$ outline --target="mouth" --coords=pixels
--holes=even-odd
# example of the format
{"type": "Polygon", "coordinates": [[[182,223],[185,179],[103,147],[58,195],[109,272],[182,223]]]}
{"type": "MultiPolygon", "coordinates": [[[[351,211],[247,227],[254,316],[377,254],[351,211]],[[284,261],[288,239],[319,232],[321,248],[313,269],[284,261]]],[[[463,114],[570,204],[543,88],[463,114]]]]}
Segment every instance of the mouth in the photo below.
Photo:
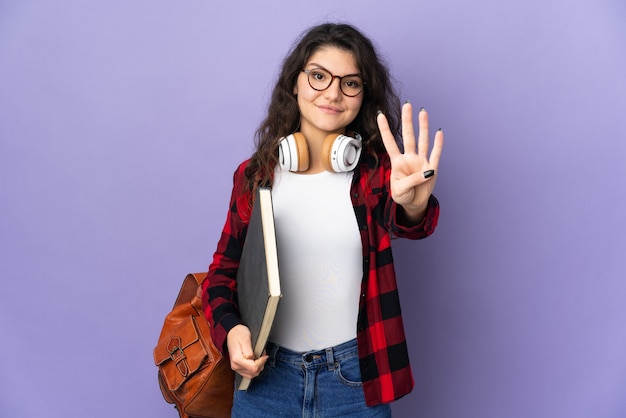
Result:
{"type": "Polygon", "coordinates": [[[338,114],[342,112],[342,110],[336,107],[328,105],[318,105],[317,107],[323,112],[329,114],[338,114]]]}

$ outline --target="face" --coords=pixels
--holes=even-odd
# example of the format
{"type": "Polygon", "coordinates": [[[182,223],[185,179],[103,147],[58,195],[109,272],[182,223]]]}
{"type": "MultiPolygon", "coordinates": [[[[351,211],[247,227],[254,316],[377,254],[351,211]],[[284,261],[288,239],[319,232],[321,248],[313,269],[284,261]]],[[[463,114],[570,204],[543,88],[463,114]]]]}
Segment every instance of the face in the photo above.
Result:
{"type": "MultiPolygon", "coordinates": [[[[316,137],[324,138],[331,133],[344,133],[346,126],[352,122],[359,112],[363,99],[363,92],[354,97],[348,97],[341,92],[339,79],[335,78],[327,89],[320,91],[314,89],[309,85],[307,73],[300,72],[294,89],[301,114],[300,130],[308,140],[316,137]]],[[[306,63],[304,70],[310,70],[318,68],[324,69],[335,76],[341,76],[360,73],[352,53],[335,47],[324,47],[317,50],[306,63]]]]}

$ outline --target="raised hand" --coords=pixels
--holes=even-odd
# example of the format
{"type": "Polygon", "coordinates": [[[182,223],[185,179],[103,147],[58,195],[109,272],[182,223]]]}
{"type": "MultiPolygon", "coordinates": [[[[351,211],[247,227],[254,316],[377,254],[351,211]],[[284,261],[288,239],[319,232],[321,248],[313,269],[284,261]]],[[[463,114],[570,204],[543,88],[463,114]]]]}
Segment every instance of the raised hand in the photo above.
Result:
{"type": "Polygon", "coordinates": [[[389,127],[388,122],[384,114],[378,114],[377,121],[383,143],[390,157],[391,167],[390,188],[393,200],[398,204],[402,205],[408,218],[414,220],[421,219],[427,207],[428,200],[433,191],[436,182],[438,167],[442,150],[444,136],[443,131],[439,130],[435,133],[433,147],[429,157],[429,140],[428,113],[423,108],[418,112],[419,134],[416,140],[412,118],[412,107],[411,103],[405,103],[402,108],[402,137],[404,149],[404,153],[401,152],[389,127]]]}

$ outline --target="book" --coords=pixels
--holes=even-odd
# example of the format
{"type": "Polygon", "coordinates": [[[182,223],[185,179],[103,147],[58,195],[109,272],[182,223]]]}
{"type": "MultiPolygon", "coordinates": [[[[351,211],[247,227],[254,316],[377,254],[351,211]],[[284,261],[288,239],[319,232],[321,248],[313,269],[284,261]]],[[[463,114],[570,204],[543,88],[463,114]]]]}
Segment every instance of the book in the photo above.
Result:
{"type": "MultiPolygon", "coordinates": [[[[281,296],[275,228],[271,191],[269,188],[258,188],[242,252],[240,263],[236,277],[239,306],[242,322],[250,329],[252,340],[252,346],[255,358],[260,357],[266,346],[281,296]]],[[[240,390],[247,390],[251,380],[236,374],[236,387],[240,390]]]]}

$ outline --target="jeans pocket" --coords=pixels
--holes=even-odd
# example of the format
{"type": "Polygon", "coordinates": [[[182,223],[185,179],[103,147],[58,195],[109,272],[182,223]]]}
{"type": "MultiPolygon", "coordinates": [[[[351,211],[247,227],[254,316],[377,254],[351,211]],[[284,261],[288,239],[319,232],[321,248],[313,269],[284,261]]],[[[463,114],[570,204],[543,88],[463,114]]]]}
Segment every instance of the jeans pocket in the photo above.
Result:
{"type": "Polygon", "coordinates": [[[362,386],[361,372],[360,371],[358,358],[357,356],[341,361],[335,362],[335,369],[334,373],[338,381],[343,384],[350,387],[358,387],[362,386]]]}

